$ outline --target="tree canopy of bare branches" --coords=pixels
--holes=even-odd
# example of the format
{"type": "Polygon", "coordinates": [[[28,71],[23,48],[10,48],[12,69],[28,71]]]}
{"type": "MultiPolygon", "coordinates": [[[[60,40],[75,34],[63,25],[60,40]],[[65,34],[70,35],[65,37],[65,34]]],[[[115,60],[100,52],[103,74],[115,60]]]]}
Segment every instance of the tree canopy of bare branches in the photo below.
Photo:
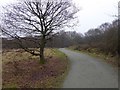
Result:
{"type": "Polygon", "coordinates": [[[56,35],[58,31],[66,25],[72,20],[76,18],[74,16],[78,11],[78,10],[70,1],[66,0],[45,0],[33,1],[25,0],[9,6],[5,8],[6,10],[5,14],[4,12],[4,17],[3,19],[4,23],[2,26],[2,30],[3,34],[9,35],[9,36],[18,40],[19,40],[19,45],[26,51],[34,55],[39,55],[40,57],[40,61],[41,63],[45,63],[44,54],[44,50],[46,42],[50,39],[55,35],[56,35]],[[35,49],[30,49],[24,46],[23,46],[21,38],[23,36],[30,36],[34,37],[37,36],[36,41],[33,41],[38,44],[40,49],[36,53],[35,49]]]}

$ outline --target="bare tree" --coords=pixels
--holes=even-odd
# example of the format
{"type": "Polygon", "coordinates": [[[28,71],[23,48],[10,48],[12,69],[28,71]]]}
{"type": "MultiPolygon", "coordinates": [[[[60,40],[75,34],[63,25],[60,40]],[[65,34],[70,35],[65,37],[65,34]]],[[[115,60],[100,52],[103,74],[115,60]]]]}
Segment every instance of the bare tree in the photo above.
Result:
{"type": "Polygon", "coordinates": [[[74,14],[76,14],[78,10],[70,1],[66,0],[56,0],[58,1],[52,0],[41,0],[37,1],[27,1],[19,2],[16,4],[12,5],[8,7],[6,12],[3,14],[5,15],[3,19],[4,23],[4,27],[1,31],[7,35],[11,36],[11,37],[16,39],[19,40],[19,45],[26,51],[34,55],[39,55],[40,57],[40,61],[42,64],[45,63],[44,54],[44,50],[46,42],[50,39],[55,35],[56,35],[58,31],[70,22],[70,20],[75,19],[74,14]],[[33,42],[36,42],[38,44],[40,49],[37,51],[34,50],[36,49],[30,49],[24,46],[23,47],[23,43],[21,39],[21,36],[33,36],[33,37],[37,36],[36,41],[33,42]]]}

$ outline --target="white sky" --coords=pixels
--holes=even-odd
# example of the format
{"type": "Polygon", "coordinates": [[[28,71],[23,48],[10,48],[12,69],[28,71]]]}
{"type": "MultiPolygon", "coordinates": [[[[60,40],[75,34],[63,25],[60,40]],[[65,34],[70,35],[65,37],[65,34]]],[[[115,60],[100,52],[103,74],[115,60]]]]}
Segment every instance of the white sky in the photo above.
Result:
{"type": "Polygon", "coordinates": [[[111,16],[113,15],[117,15],[118,13],[118,4],[119,0],[73,0],[73,2],[75,2],[77,6],[82,8],[82,10],[78,13],[79,19],[79,27],[77,29],[75,28],[78,32],[82,32],[83,33],[87,31],[92,28],[96,28],[103,23],[107,22],[111,22],[110,23],[117,18],[111,16]]]}
{"type": "MultiPolygon", "coordinates": [[[[79,20],[78,27],[76,27],[72,30],[74,31],[75,29],[75,31],[83,33],[87,31],[92,28],[95,28],[102,24],[103,23],[108,22],[112,23],[111,22],[117,18],[111,16],[113,15],[117,15],[118,13],[118,4],[119,0],[73,0],[73,1],[77,6],[78,7],[82,9],[78,12],[78,14],[77,15],[79,20]]],[[[0,0],[0,9],[2,5],[3,6],[7,4],[13,3],[17,0],[0,0]]],[[[1,8],[0,10],[2,10],[1,8]]]]}

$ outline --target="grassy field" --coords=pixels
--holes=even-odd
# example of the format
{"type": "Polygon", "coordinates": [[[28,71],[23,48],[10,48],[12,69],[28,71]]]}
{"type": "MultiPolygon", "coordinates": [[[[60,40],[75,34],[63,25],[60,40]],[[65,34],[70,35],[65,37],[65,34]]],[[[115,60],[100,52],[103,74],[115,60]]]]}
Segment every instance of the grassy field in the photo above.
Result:
{"type": "Polygon", "coordinates": [[[20,49],[15,49],[13,50],[4,50],[2,56],[2,66],[3,70],[2,75],[3,76],[2,79],[3,85],[2,83],[3,88],[61,88],[65,77],[67,75],[69,66],[69,63],[65,54],[62,53],[56,49],[45,49],[45,57],[47,61],[47,63],[43,65],[42,66],[39,62],[39,57],[35,56],[33,56],[30,54],[20,49]]]}

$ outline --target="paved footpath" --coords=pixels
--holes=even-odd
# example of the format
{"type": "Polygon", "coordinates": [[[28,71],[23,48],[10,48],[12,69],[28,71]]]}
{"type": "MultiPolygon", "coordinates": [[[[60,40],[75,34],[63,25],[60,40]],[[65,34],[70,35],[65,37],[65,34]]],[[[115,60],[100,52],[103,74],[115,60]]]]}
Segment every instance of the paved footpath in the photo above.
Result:
{"type": "Polygon", "coordinates": [[[71,67],[69,73],[64,82],[63,87],[64,88],[118,88],[118,70],[114,68],[113,67],[102,60],[99,59],[88,55],[87,54],[79,53],[69,50],[63,48],[59,49],[59,50],[63,52],[67,55],[69,60],[70,60],[71,64],[71,67]]]}

